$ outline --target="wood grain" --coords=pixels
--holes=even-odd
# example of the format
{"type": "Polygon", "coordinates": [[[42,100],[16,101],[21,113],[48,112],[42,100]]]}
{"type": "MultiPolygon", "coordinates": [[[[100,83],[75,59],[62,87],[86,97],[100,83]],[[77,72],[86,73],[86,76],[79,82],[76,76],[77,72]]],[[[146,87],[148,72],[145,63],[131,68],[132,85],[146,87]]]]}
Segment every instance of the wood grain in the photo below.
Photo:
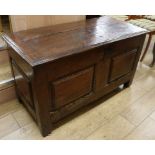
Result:
{"type": "Polygon", "coordinates": [[[86,51],[93,48],[98,47],[98,45],[102,45],[125,39],[131,37],[146,33],[146,30],[132,25],[130,24],[118,21],[109,17],[102,17],[98,18],[95,18],[87,21],[77,22],[67,24],[63,24],[58,26],[53,26],[44,28],[40,28],[33,30],[29,30],[15,33],[8,38],[7,34],[2,37],[8,42],[10,42],[10,44],[14,50],[18,51],[19,55],[24,58],[27,62],[33,66],[37,65],[58,59],[62,57],[86,51]]]}
{"type": "Polygon", "coordinates": [[[43,136],[47,136],[59,121],[79,109],[103,97],[107,95],[111,96],[114,90],[118,88],[120,85],[124,85],[124,88],[129,87],[132,82],[146,34],[146,30],[136,27],[126,23],[115,20],[109,17],[101,17],[84,21],[58,25],[28,30],[15,33],[13,33],[10,37],[4,33],[3,36],[9,46],[9,55],[12,66],[12,71],[16,84],[16,91],[18,99],[23,102],[26,107],[37,123],[41,131],[43,136]],[[32,100],[31,104],[28,102],[32,100]]]}

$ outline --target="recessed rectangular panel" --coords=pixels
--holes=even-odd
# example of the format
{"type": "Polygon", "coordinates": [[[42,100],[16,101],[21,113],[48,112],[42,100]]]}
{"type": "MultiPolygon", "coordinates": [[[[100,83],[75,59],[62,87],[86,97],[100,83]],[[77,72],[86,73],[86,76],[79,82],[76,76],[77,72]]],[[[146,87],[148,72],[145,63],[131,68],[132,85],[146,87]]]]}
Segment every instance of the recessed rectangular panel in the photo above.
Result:
{"type": "Polygon", "coordinates": [[[32,93],[31,95],[30,85],[30,81],[29,83],[28,79],[26,79],[25,75],[22,74],[21,71],[19,71],[18,67],[13,63],[12,63],[14,75],[15,80],[17,89],[22,96],[24,99],[25,97],[25,99],[32,108],[33,106],[33,102],[31,97],[32,93]]]}
{"type": "Polygon", "coordinates": [[[112,81],[130,72],[132,69],[134,65],[135,60],[137,52],[137,49],[133,50],[129,52],[125,53],[121,55],[115,56],[116,57],[112,58],[111,67],[110,79],[108,80],[112,81]]]}
{"type": "Polygon", "coordinates": [[[52,97],[51,97],[55,108],[58,108],[67,104],[73,101],[77,100],[81,97],[85,96],[86,95],[92,91],[93,83],[93,77],[94,67],[89,67],[91,68],[85,69],[83,70],[78,72],[71,75],[69,75],[56,81],[53,83],[52,84],[52,97]]]}

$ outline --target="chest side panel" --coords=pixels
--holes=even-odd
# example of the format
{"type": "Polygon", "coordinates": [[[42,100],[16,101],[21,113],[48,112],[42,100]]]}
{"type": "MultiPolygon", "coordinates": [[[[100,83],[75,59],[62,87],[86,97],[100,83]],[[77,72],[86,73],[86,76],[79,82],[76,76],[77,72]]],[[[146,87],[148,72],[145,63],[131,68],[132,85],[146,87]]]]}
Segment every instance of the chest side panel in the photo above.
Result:
{"type": "Polygon", "coordinates": [[[30,112],[34,119],[36,119],[35,108],[34,104],[33,95],[32,84],[33,70],[18,54],[10,47],[8,52],[9,54],[11,67],[12,69],[12,73],[15,81],[15,85],[17,96],[20,100],[22,100],[25,105],[27,108],[29,112],[30,112]]]}

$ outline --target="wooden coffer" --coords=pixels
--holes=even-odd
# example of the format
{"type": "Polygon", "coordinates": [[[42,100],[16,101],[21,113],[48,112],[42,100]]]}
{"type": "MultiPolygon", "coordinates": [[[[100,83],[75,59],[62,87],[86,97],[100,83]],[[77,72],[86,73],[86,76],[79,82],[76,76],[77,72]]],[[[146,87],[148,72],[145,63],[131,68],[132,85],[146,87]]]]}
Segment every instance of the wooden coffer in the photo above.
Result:
{"type": "MultiPolygon", "coordinates": [[[[87,104],[99,98],[113,90],[123,83],[131,82],[138,60],[140,54],[141,46],[139,46],[143,43],[144,37],[136,37],[136,38],[124,40],[113,44],[93,49],[83,53],[73,56],[66,57],[59,60],[54,63],[40,67],[37,78],[38,79],[37,88],[39,92],[39,97],[48,103],[48,109],[50,116],[50,120],[51,124],[56,122],[74,111],[87,104]]],[[[32,83],[34,83],[28,74],[36,74],[30,70],[25,72],[23,65],[19,66],[18,61],[12,57],[12,66],[16,84],[16,88],[18,96],[23,100],[26,105],[34,118],[36,118],[35,113],[35,102],[32,83]]]]}
{"type": "MultiPolygon", "coordinates": [[[[33,58],[38,57],[34,64],[29,63],[25,55],[22,56],[18,54],[19,52],[9,40],[7,37],[4,37],[7,42],[9,46],[9,53],[12,70],[15,81],[16,90],[17,96],[24,104],[34,119],[38,124],[40,128],[43,135],[44,136],[48,135],[51,131],[53,127],[57,122],[75,111],[80,108],[87,105],[111,92],[124,83],[124,87],[128,87],[132,82],[133,78],[136,68],[141,52],[142,47],[145,37],[145,33],[126,38],[104,44],[87,49],[83,52],[72,52],[72,54],[60,56],[56,53],[54,56],[58,58],[45,63],[39,59],[39,55],[32,53],[30,56],[33,54],[33,58]],[[37,65],[33,65],[36,63],[37,61],[37,65]]],[[[51,45],[47,43],[49,39],[46,39],[46,43],[42,41],[39,50],[46,46],[49,51],[51,45]]],[[[29,44],[34,44],[40,42],[35,40],[35,42],[29,42],[29,44]]],[[[65,44],[64,49],[68,44],[69,43],[65,44]]],[[[48,34],[46,37],[49,38],[48,34]]]]}

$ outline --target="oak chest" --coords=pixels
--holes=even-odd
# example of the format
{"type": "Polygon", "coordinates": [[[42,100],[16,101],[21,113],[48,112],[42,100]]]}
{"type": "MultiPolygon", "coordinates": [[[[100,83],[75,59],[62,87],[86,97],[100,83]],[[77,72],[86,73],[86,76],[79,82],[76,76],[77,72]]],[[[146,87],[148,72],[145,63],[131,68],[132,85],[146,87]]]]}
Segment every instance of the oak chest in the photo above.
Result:
{"type": "Polygon", "coordinates": [[[47,135],[51,132],[53,125],[66,116],[82,107],[87,105],[111,92],[123,83],[125,88],[131,85],[138,61],[140,56],[146,33],[146,30],[140,28],[108,17],[99,17],[101,18],[92,19],[85,21],[48,27],[33,29],[14,33],[10,35],[3,34],[3,38],[7,43],[9,47],[9,55],[12,68],[12,72],[15,80],[16,93],[18,98],[26,107],[39,126],[43,136],[47,135]]]}

